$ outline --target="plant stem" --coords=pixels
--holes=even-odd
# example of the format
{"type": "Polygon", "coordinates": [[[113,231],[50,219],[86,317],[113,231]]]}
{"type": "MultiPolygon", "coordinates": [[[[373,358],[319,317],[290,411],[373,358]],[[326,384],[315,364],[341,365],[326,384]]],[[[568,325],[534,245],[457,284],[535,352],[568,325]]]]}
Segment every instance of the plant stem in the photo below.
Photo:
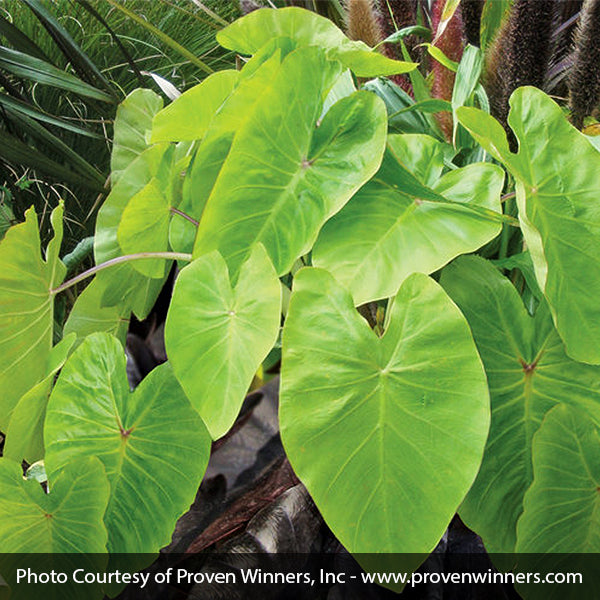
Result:
{"type": "Polygon", "coordinates": [[[102,263],[91,268],[64,282],[56,288],[50,290],[50,295],[55,295],[73,286],[91,276],[103,270],[119,264],[135,260],[146,259],[151,258],[173,260],[182,260],[190,262],[192,259],[192,255],[187,253],[165,252],[143,252],[141,253],[119,256],[102,263]]]}
{"type": "Polygon", "coordinates": [[[508,246],[510,239],[510,233],[509,225],[503,223],[500,240],[499,259],[503,259],[507,257],[508,251],[508,246]]]}
{"type": "Polygon", "coordinates": [[[171,206],[170,211],[173,215],[174,214],[178,215],[185,219],[197,227],[199,226],[199,222],[194,219],[189,215],[178,209],[171,206]]]}

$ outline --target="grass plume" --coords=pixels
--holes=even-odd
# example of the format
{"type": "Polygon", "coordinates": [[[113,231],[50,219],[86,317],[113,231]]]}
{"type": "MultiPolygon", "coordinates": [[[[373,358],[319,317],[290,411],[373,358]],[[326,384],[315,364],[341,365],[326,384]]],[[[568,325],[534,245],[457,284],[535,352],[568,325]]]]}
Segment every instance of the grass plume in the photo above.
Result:
{"type": "Polygon", "coordinates": [[[600,103],[600,0],[586,0],[581,12],[574,45],[574,61],[568,82],[569,86],[569,98],[573,124],[580,129],[583,125],[584,118],[592,113],[600,103]]]}

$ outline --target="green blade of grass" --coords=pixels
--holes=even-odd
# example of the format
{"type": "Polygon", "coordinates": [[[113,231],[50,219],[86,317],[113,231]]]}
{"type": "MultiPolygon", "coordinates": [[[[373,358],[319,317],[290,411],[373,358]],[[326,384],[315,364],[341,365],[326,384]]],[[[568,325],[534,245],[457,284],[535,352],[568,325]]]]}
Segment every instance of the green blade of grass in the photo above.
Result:
{"type": "Polygon", "coordinates": [[[0,93],[0,105],[4,107],[9,113],[18,114],[22,114],[32,118],[87,137],[98,139],[104,139],[103,136],[73,124],[54,116],[40,110],[34,106],[20,100],[12,97],[6,94],[0,93]]]}
{"type": "Polygon", "coordinates": [[[78,0],[79,4],[100,23],[107,31],[123,55],[136,77],[140,86],[144,87],[145,83],[144,79],[136,63],[119,38],[103,17],[98,12],[87,0],[78,0]]]}
{"type": "Polygon", "coordinates": [[[39,0],[21,0],[28,6],[48,32],[64,55],[70,62],[79,76],[90,84],[98,85],[104,88],[109,95],[116,97],[116,93],[113,87],[90,58],[85,54],[69,34],[53,15],[47,10],[39,0]]]}
{"type": "MultiPolygon", "coordinates": [[[[71,172],[78,171],[79,176],[94,184],[94,189],[99,189],[103,188],[105,177],[96,169],[76,152],[42,125],[36,121],[22,114],[15,116],[15,122],[17,125],[17,131],[25,133],[52,150],[67,161],[71,168],[71,172]]],[[[3,147],[0,151],[0,157],[7,150],[3,147]]]]}
{"type": "Polygon", "coordinates": [[[10,45],[17,50],[35,57],[41,60],[49,62],[49,60],[45,54],[33,40],[12,23],[0,14],[0,35],[4,36],[10,45]]]}
{"type": "Polygon", "coordinates": [[[105,0],[112,6],[124,14],[160,39],[166,45],[178,53],[200,69],[209,74],[215,72],[212,68],[168,35],[156,27],[134,12],[123,6],[114,0],[105,0]]]}
{"type": "Polygon", "coordinates": [[[1,160],[13,165],[23,165],[45,174],[53,176],[58,180],[63,180],[67,182],[83,185],[95,191],[102,191],[102,186],[93,181],[87,179],[79,172],[74,171],[49,158],[43,153],[4,131],[0,130],[0,145],[3,149],[0,153],[0,160],[1,160]]]}
{"type": "Polygon", "coordinates": [[[55,67],[49,63],[19,51],[0,46],[0,68],[20,77],[42,84],[70,91],[83,96],[105,102],[114,103],[115,98],[103,91],[85,82],[78,78],[55,67]]]}

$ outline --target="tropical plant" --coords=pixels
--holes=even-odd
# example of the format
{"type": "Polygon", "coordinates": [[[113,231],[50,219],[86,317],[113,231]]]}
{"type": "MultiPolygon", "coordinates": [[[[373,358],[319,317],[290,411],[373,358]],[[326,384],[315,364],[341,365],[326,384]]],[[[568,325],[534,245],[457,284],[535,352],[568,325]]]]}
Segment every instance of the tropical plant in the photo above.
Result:
{"type": "Polygon", "coordinates": [[[508,121],[520,151],[511,153],[505,130],[488,112],[480,84],[481,50],[467,45],[456,68],[449,109],[453,144],[444,141],[428,110],[439,110],[439,100],[394,111],[395,88],[378,79],[356,89],[356,83],[375,77],[415,72],[415,64],[391,59],[345,37],[329,20],[298,8],[256,10],[218,33],[220,44],[249,58],[241,70],[218,71],[165,107],[153,91],[135,90],[120,106],[115,125],[111,191],[98,214],[94,243],[95,267],[68,280],[59,253],[62,234],[62,205],[52,213],[54,236],[41,259],[36,213],[30,208],[23,223],[10,228],[0,246],[0,301],[5,315],[0,331],[4,362],[0,376],[0,429],[6,433],[5,457],[0,460],[0,531],[6,552],[90,552],[131,553],[155,552],[168,543],[177,519],[192,502],[205,469],[211,443],[231,430],[253,377],[281,335],[280,429],[287,457],[337,538],[352,553],[411,553],[404,567],[413,570],[436,546],[456,511],[494,552],[598,552],[600,539],[596,514],[600,481],[600,358],[598,305],[600,226],[597,177],[600,155],[590,138],[573,127],[553,99],[534,87],[520,87],[512,96],[508,121]],[[179,269],[164,331],[169,362],[155,369],[133,393],[128,389],[123,348],[124,322],[132,312],[142,319],[150,310],[174,261],[179,269]],[[52,345],[54,298],[94,274],[94,280],[77,299],[58,344],[52,345]],[[43,459],[50,493],[22,478],[19,464],[43,459]],[[411,121],[419,132],[394,133],[411,121]],[[25,525],[37,533],[33,539],[19,534],[25,525]]]}

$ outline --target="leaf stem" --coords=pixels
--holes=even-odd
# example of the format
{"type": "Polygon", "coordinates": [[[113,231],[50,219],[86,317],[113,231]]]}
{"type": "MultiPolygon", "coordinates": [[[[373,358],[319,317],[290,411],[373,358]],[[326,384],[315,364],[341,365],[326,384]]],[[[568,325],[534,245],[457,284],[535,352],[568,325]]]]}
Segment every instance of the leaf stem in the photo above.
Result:
{"type": "Polygon", "coordinates": [[[91,268],[64,282],[55,288],[50,290],[50,295],[55,295],[73,286],[91,276],[101,271],[119,264],[135,260],[154,258],[159,259],[191,261],[193,256],[188,253],[164,252],[144,252],[140,253],[119,256],[102,263],[91,268]]]}
{"type": "Polygon", "coordinates": [[[199,222],[191,217],[191,216],[178,209],[174,207],[170,207],[170,213],[178,215],[185,219],[191,223],[196,227],[197,227],[199,226],[199,222]]]}
{"type": "Polygon", "coordinates": [[[501,233],[500,242],[500,246],[498,258],[503,259],[507,257],[508,251],[508,246],[510,239],[510,230],[508,224],[503,224],[501,233]]]}

